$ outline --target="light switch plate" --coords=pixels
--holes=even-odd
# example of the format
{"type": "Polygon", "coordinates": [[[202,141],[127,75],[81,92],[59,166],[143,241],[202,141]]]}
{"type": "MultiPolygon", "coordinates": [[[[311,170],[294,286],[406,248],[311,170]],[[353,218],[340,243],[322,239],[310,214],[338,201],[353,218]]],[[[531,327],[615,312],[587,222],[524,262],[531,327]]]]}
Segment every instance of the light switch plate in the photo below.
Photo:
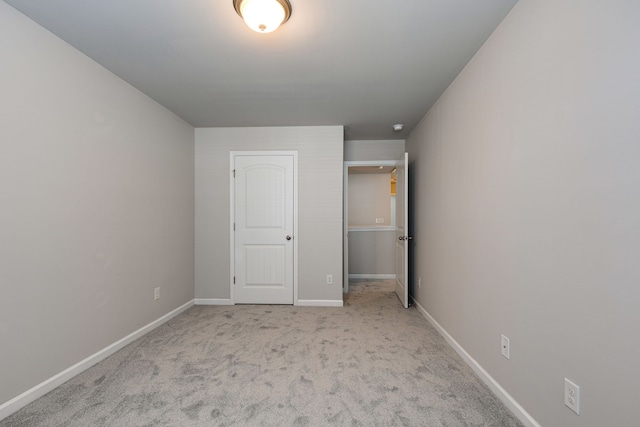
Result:
{"type": "Polygon", "coordinates": [[[501,339],[501,353],[505,358],[510,359],[510,347],[509,338],[502,334],[501,339]]]}

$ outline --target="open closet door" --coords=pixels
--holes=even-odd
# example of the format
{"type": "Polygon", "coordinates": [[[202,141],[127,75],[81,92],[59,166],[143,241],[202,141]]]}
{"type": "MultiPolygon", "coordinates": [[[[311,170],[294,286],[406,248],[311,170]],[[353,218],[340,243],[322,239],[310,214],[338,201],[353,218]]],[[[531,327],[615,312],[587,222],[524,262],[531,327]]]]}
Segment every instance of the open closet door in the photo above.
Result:
{"type": "Polygon", "coordinates": [[[396,261],[395,265],[396,281],[395,291],[404,307],[408,308],[409,304],[408,263],[408,244],[410,239],[408,227],[408,153],[404,153],[403,157],[399,160],[396,169],[396,261]]]}

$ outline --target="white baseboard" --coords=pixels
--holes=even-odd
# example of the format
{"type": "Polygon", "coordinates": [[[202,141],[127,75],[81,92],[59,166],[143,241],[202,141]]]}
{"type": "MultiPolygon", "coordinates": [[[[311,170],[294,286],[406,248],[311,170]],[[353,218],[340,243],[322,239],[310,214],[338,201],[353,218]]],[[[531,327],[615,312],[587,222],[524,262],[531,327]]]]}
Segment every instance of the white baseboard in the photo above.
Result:
{"type": "Polygon", "coordinates": [[[382,279],[386,280],[389,279],[396,279],[396,275],[394,274],[349,274],[349,279],[382,279]]]}
{"type": "MultiPolygon", "coordinates": [[[[314,306],[337,307],[343,307],[343,300],[299,300],[295,305],[300,306],[314,306]]],[[[232,301],[229,299],[195,299],[195,305],[233,305],[232,301]]]]}
{"type": "Polygon", "coordinates": [[[304,306],[325,307],[343,307],[343,300],[301,300],[299,299],[295,305],[298,306],[304,306]]]}
{"type": "Polygon", "coordinates": [[[231,299],[212,299],[202,298],[198,298],[196,299],[195,300],[195,305],[234,305],[231,299]]]}
{"type": "Polygon", "coordinates": [[[519,420],[527,427],[541,427],[539,423],[489,374],[480,364],[467,353],[464,349],[418,302],[410,298],[417,308],[423,315],[437,330],[453,348],[481,379],[498,397],[519,420]]]}
{"type": "Polygon", "coordinates": [[[135,340],[146,334],[194,305],[194,301],[192,300],[177,308],[165,315],[99,351],[39,384],[10,400],[0,405],[0,421],[74,377],[121,349],[135,340]]]}

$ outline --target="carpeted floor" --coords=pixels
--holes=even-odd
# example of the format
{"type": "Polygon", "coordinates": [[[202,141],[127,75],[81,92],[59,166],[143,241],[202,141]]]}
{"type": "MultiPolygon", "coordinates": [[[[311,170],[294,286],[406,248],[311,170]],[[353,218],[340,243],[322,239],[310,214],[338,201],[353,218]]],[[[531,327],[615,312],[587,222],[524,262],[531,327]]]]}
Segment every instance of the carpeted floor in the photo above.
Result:
{"type": "Polygon", "coordinates": [[[415,308],[403,309],[394,293],[392,280],[353,283],[343,308],[329,308],[257,305],[220,306],[195,306],[1,422],[0,426],[319,426],[522,426],[519,422],[489,390],[415,308]]]}

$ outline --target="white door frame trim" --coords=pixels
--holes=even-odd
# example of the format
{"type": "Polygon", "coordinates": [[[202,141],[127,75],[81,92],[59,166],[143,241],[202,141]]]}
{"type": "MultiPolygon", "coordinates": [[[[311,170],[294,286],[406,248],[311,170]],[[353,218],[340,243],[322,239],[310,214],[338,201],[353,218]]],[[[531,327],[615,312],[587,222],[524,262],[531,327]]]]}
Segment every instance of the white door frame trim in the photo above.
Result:
{"type": "Polygon", "coordinates": [[[348,231],[349,226],[348,217],[349,200],[348,191],[348,173],[349,167],[362,166],[397,166],[398,162],[397,160],[373,160],[369,161],[344,161],[343,182],[344,187],[343,190],[343,294],[348,292],[349,275],[348,262],[349,262],[348,253],[349,246],[348,241],[348,231]]]}
{"type": "Polygon", "coordinates": [[[298,151],[230,151],[229,183],[230,209],[229,227],[230,233],[230,268],[229,272],[230,300],[230,305],[235,305],[234,279],[235,271],[235,242],[234,229],[235,207],[235,187],[234,172],[235,156],[293,156],[293,219],[293,247],[293,306],[299,305],[298,294],[298,151]]]}

